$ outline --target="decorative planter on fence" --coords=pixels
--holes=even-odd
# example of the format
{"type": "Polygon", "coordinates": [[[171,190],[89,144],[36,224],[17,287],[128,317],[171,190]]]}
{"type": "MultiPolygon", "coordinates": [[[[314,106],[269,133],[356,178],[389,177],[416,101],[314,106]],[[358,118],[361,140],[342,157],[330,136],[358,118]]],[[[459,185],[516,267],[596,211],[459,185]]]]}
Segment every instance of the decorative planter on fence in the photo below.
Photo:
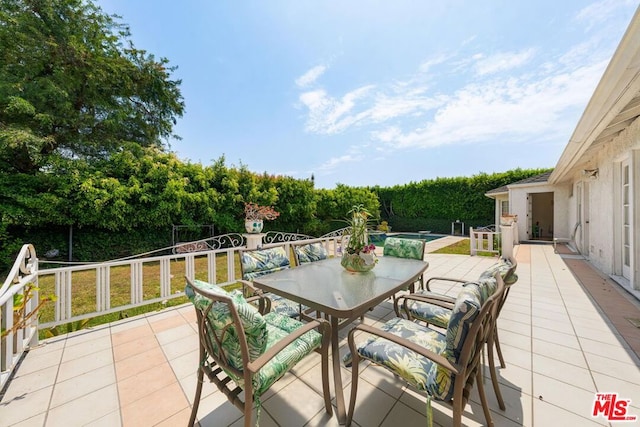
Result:
{"type": "Polygon", "coordinates": [[[511,225],[516,222],[517,222],[517,215],[507,214],[501,216],[500,221],[500,225],[511,225]]]}
{"type": "Polygon", "coordinates": [[[245,219],[245,228],[248,233],[259,233],[262,231],[263,227],[263,220],[251,220],[247,219],[246,221],[245,219]]]}

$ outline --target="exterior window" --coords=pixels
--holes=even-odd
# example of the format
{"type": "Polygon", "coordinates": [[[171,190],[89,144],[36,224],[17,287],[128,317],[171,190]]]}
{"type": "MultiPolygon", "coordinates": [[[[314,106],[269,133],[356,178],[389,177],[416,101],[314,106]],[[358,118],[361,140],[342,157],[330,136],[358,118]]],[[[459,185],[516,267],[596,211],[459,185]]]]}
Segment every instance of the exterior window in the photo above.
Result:
{"type": "Polygon", "coordinates": [[[509,201],[507,200],[503,201],[501,201],[501,215],[505,215],[509,214],[509,201]]]}
{"type": "Polygon", "coordinates": [[[631,191],[630,182],[630,169],[628,164],[623,164],[622,173],[622,222],[623,228],[622,232],[623,242],[622,250],[623,260],[623,276],[629,278],[630,278],[631,264],[631,241],[632,231],[630,213],[631,206],[630,201],[630,195],[631,191]]]}

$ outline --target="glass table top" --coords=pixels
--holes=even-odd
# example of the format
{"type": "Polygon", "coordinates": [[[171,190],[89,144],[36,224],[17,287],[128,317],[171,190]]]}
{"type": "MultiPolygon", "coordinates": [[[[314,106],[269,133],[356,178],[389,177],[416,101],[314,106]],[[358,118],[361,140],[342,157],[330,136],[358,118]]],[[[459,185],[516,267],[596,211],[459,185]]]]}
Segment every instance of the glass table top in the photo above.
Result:
{"type": "Polygon", "coordinates": [[[346,271],[340,264],[340,258],[338,257],[302,265],[294,268],[279,271],[254,279],[255,286],[332,315],[343,317],[349,317],[364,308],[369,308],[377,300],[381,300],[408,286],[419,277],[428,266],[427,262],[423,261],[390,257],[380,257],[374,270],[364,273],[354,273],[346,271]]]}

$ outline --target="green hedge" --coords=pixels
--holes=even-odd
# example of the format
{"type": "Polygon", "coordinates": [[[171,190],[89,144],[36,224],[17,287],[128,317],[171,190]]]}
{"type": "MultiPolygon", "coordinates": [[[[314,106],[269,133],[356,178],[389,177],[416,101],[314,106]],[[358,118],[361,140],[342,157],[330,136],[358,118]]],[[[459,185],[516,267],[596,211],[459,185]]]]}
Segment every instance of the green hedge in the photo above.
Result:
{"type": "MultiPolygon", "coordinates": [[[[69,234],[69,228],[57,227],[14,227],[12,231],[16,240],[20,242],[20,246],[25,243],[32,243],[36,249],[39,259],[43,261],[56,261],[69,262],[69,240],[73,241],[71,248],[72,254],[71,261],[105,261],[148,252],[171,246],[172,238],[172,229],[143,228],[129,231],[115,232],[108,230],[92,228],[75,228],[69,234]],[[47,253],[57,251],[56,256],[47,256],[47,253]]],[[[42,267],[48,267],[45,262],[42,267]]]]}
{"type": "Polygon", "coordinates": [[[381,219],[388,221],[394,231],[411,231],[430,230],[435,233],[451,233],[451,223],[457,220],[465,222],[465,234],[469,227],[487,226],[495,222],[495,201],[485,196],[488,191],[547,171],[550,169],[516,169],[511,171],[489,175],[484,173],[470,177],[440,178],[386,188],[373,187],[379,198],[381,209],[381,219]]]}
{"type": "Polygon", "coordinates": [[[59,250],[58,260],[69,260],[69,229],[73,230],[72,260],[77,261],[102,261],[146,252],[172,245],[172,225],[214,224],[216,235],[244,231],[244,202],[273,206],[281,215],[275,220],[265,222],[265,231],[274,230],[319,236],[346,225],[344,219],[353,205],[362,204],[374,215],[373,222],[387,220],[393,231],[429,231],[447,234],[451,232],[451,222],[461,219],[467,228],[493,224],[495,202],[484,195],[487,191],[540,173],[547,170],[516,170],[492,175],[482,174],[471,177],[441,178],[387,188],[375,187],[351,187],[340,184],[334,189],[314,189],[313,180],[252,173],[243,166],[239,168],[226,167],[223,157],[209,166],[182,162],[172,154],[134,146],[130,149],[92,166],[78,161],[62,163],[54,170],[33,175],[0,173],[0,272],[9,269],[22,243],[33,243],[40,257],[50,250],[59,250]]]}

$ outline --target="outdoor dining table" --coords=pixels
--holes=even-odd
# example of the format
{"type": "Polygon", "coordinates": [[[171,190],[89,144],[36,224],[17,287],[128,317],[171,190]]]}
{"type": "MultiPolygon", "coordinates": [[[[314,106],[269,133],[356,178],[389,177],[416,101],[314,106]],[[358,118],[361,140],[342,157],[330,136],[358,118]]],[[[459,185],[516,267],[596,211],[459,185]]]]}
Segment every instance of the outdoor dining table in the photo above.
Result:
{"type": "Polygon", "coordinates": [[[346,421],[346,412],[340,368],[339,343],[338,331],[362,316],[370,309],[402,289],[406,289],[419,278],[428,267],[428,262],[419,260],[390,257],[380,257],[374,269],[365,273],[355,273],[345,270],[340,263],[340,257],[304,264],[295,268],[281,270],[255,279],[254,284],[257,288],[276,294],[309,307],[308,312],[321,312],[331,323],[332,363],[336,398],[338,422],[343,425],[346,421]]]}

